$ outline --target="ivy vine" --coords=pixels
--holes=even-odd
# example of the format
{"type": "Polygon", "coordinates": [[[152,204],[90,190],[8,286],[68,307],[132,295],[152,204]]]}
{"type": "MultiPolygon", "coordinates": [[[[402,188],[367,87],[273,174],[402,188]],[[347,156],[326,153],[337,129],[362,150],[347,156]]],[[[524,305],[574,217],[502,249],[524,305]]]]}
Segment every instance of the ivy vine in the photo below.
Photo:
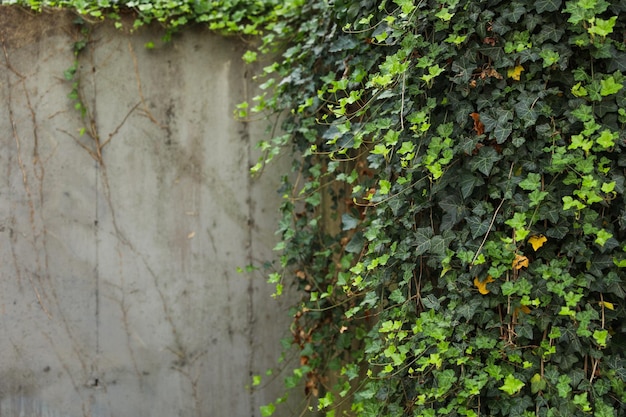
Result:
{"type": "MultiPolygon", "coordinates": [[[[318,398],[312,411],[363,416],[617,416],[626,413],[625,301],[626,215],[624,200],[626,97],[626,3],[600,0],[480,1],[445,0],[339,1],[309,2],[290,15],[278,34],[288,45],[279,62],[266,68],[268,93],[257,98],[257,109],[290,110],[283,126],[285,134],[261,145],[267,152],[258,169],[287,144],[294,152],[294,174],[285,177],[280,272],[269,277],[278,287],[296,282],[304,297],[293,313],[292,344],[300,351],[301,365],[287,381],[289,387],[303,382],[307,393],[318,398]]],[[[276,403],[264,408],[265,416],[274,413],[276,403]]]]}
{"type": "MultiPolygon", "coordinates": [[[[296,350],[300,364],[285,380],[287,388],[304,389],[312,412],[365,416],[618,416],[626,414],[626,282],[626,204],[624,191],[626,132],[626,2],[593,0],[434,0],[234,1],[221,2],[141,1],[123,3],[137,12],[136,26],[158,20],[174,29],[190,22],[204,22],[218,31],[262,35],[262,45],[244,56],[251,62],[262,52],[274,59],[263,71],[262,94],[237,108],[240,118],[252,112],[282,115],[282,134],[260,143],[263,156],[252,172],[257,172],[277,154],[291,153],[293,173],[283,176],[278,265],[269,278],[279,296],[285,286],[295,286],[301,297],[291,312],[293,320],[285,347],[296,350]]],[[[83,2],[78,10],[95,18],[120,11],[121,3],[83,2]]],[[[261,408],[264,416],[278,413],[283,397],[261,408]]],[[[20,1],[37,8],[65,3],[20,1]]]]}

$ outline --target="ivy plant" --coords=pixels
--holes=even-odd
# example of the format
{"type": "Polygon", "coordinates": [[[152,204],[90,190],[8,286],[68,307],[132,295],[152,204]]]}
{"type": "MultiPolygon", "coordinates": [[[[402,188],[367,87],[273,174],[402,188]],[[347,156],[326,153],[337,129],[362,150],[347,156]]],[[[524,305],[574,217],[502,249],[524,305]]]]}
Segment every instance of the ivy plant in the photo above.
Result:
{"type": "MultiPolygon", "coordinates": [[[[306,394],[318,398],[311,411],[362,416],[614,416],[626,414],[625,302],[626,230],[624,186],[626,31],[626,3],[600,0],[481,1],[443,0],[286,2],[264,45],[269,52],[281,51],[280,60],[266,68],[267,80],[253,110],[284,111],[283,134],[261,145],[266,153],[255,170],[281,152],[293,152],[293,174],[284,177],[279,268],[270,278],[280,293],[283,285],[297,285],[303,297],[293,311],[291,344],[299,353],[301,366],[285,381],[290,388],[304,383],[306,394]]],[[[263,410],[267,416],[276,409],[273,404],[263,410]]]]}
{"type": "MultiPolygon", "coordinates": [[[[334,415],[379,416],[618,416],[626,414],[626,291],[626,203],[624,194],[626,131],[626,2],[601,0],[403,0],[167,1],[95,2],[19,0],[32,7],[69,6],[97,19],[107,16],[115,20],[124,7],[136,11],[136,26],[156,21],[175,29],[191,22],[203,22],[218,31],[262,36],[259,48],[245,54],[246,61],[254,61],[260,52],[269,56],[255,101],[238,105],[237,116],[246,118],[250,112],[280,114],[281,133],[259,144],[263,154],[253,174],[282,152],[292,156],[292,172],[283,178],[278,265],[268,278],[280,296],[285,286],[293,286],[299,297],[290,313],[293,320],[285,347],[298,355],[300,363],[284,381],[288,389],[302,389],[311,400],[308,411],[334,415]]],[[[283,397],[261,408],[262,415],[279,414],[283,397]]]]}

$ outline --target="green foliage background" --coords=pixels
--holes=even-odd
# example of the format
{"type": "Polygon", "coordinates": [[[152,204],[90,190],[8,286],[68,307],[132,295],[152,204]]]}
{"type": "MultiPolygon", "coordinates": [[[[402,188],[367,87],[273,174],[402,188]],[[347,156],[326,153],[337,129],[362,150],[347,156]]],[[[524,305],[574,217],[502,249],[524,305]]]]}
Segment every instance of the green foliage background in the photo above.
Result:
{"type": "MultiPolygon", "coordinates": [[[[137,26],[156,19],[174,28],[190,22],[206,22],[216,30],[263,35],[262,46],[244,57],[253,62],[259,51],[278,58],[264,70],[263,94],[238,108],[239,117],[251,111],[282,114],[282,134],[260,144],[264,154],[254,172],[280,152],[292,154],[293,173],[284,177],[279,266],[269,279],[281,293],[284,285],[297,286],[302,298],[293,310],[292,336],[284,347],[297,350],[301,365],[285,380],[288,389],[302,385],[316,403],[311,409],[332,416],[345,412],[360,416],[626,416],[626,295],[623,269],[626,265],[626,203],[624,197],[626,122],[626,2],[591,0],[486,1],[452,0],[286,1],[180,2],[133,1],[123,5],[138,12],[137,26]]],[[[31,2],[31,7],[70,5],[96,18],[107,15],[115,19],[122,3],[31,2]]],[[[280,414],[280,399],[262,408],[263,415],[280,414]]]]}

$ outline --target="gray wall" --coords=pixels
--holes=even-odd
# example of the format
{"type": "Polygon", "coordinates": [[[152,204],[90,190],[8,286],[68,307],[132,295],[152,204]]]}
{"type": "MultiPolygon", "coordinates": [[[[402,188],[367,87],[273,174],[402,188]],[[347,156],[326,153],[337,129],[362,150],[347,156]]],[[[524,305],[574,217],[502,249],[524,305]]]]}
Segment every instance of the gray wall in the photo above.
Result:
{"type": "Polygon", "coordinates": [[[256,160],[253,143],[264,136],[265,121],[255,126],[233,120],[234,105],[251,95],[251,75],[240,58],[246,47],[239,40],[222,38],[202,29],[184,31],[168,44],[161,43],[158,27],[128,35],[102,23],[92,26],[87,47],[80,57],[81,94],[89,111],[82,120],[68,96],[73,86],[62,77],[74,59],[72,45],[82,37],[70,13],[33,14],[14,8],[0,8],[0,214],[0,416],[110,416],[114,417],[233,416],[259,416],[258,406],[274,399],[282,382],[247,390],[252,376],[273,365],[280,352],[278,340],[288,326],[284,307],[272,300],[262,272],[241,275],[235,268],[271,258],[276,218],[278,168],[253,181],[247,171],[256,160]],[[157,45],[153,50],[143,47],[149,40],[157,45]]]}

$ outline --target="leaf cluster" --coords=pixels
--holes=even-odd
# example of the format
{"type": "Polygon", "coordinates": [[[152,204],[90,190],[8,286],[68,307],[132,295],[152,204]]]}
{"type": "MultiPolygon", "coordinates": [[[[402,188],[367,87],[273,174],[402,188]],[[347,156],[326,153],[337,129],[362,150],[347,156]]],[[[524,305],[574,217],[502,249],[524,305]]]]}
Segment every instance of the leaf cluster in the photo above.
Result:
{"type": "Polygon", "coordinates": [[[85,18],[95,21],[106,19],[113,21],[118,29],[123,27],[123,16],[131,14],[133,18],[132,30],[156,22],[168,28],[168,38],[173,31],[192,24],[199,24],[206,25],[212,30],[225,34],[259,35],[268,23],[276,19],[273,10],[279,2],[275,0],[222,0],[218,1],[202,0],[96,0],[0,0],[1,5],[19,5],[38,11],[48,9],[63,8],[73,10],[85,18]]]}

